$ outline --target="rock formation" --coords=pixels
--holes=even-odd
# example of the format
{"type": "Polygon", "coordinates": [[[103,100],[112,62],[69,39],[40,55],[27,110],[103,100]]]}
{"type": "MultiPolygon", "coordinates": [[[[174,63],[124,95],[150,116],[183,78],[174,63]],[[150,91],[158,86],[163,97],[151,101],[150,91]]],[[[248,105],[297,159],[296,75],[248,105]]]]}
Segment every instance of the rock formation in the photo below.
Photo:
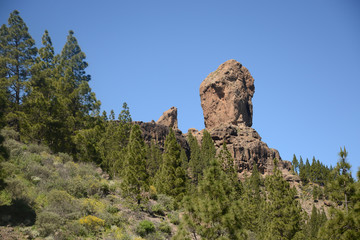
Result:
{"type": "Polygon", "coordinates": [[[160,117],[156,123],[162,125],[169,127],[173,129],[178,129],[177,114],[177,108],[175,107],[171,107],[169,110],[165,111],[161,117],[160,117]]]}
{"type": "Polygon", "coordinates": [[[254,129],[241,124],[240,125],[226,124],[221,124],[210,130],[210,133],[219,152],[224,142],[226,142],[228,149],[234,158],[235,162],[234,163],[238,173],[244,173],[252,170],[254,164],[256,164],[260,173],[264,174],[271,173],[273,169],[273,159],[275,158],[279,159],[279,168],[285,170],[290,171],[291,167],[290,163],[286,161],[282,161],[279,152],[275,149],[269,148],[266,143],[262,142],[259,134],[254,129]]]}
{"type": "Polygon", "coordinates": [[[238,62],[234,60],[229,60],[219,66],[217,70],[209,74],[205,80],[201,83],[200,88],[201,105],[204,113],[204,120],[206,129],[212,129],[218,125],[225,123],[225,124],[230,123],[234,125],[243,124],[249,127],[252,127],[252,117],[253,113],[252,98],[255,90],[253,78],[247,69],[238,62]]]}
{"type": "MultiPolygon", "coordinates": [[[[142,131],[142,135],[146,143],[149,145],[153,142],[154,143],[158,145],[161,151],[165,150],[164,149],[164,145],[166,137],[168,134],[170,129],[169,126],[164,126],[166,125],[159,124],[154,121],[150,122],[135,121],[134,123],[139,125],[142,131]]],[[[174,129],[175,134],[177,141],[180,145],[186,152],[188,156],[190,152],[190,150],[188,144],[185,137],[179,129],[174,129]]]]}
{"type": "MultiPolygon", "coordinates": [[[[234,158],[234,163],[240,178],[245,173],[252,170],[254,164],[257,164],[259,171],[263,174],[271,173],[273,169],[273,158],[279,159],[279,168],[283,171],[284,177],[290,175],[291,163],[287,161],[282,161],[279,152],[275,149],[269,148],[266,143],[262,142],[259,134],[252,127],[252,118],[253,112],[252,99],[255,89],[254,84],[254,80],[248,70],[238,62],[234,60],[230,60],[222,64],[201,83],[200,88],[201,105],[203,110],[206,129],[210,133],[219,152],[224,142],[226,142],[228,149],[234,158]]],[[[177,117],[177,108],[173,107],[164,112],[157,122],[134,122],[140,125],[145,140],[149,145],[152,141],[159,145],[160,149],[164,151],[164,143],[171,127],[174,130],[177,140],[186,151],[188,157],[190,152],[189,146],[186,140],[187,134],[183,134],[178,128],[177,117]]],[[[203,130],[189,129],[188,133],[191,133],[200,143],[203,134],[203,130]]],[[[290,176],[289,181],[295,182],[299,180],[290,176]]]]}
{"type": "Polygon", "coordinates": [[[279,166],[283,171],[288,172],[291,167],[290,162],[282,161],[278,151],[274,149],[269,148],[266,143],[262,142],[260,136],[255,130],[251,128],[253,111],[252,99],[255,89],[254,84],[254,80],[248,70],[238,62],[234,60],[229,60],[219,66],[217,70],[209,74],[205,80],[201,83],[200,88],[201,105],[203,109],[205,127],[210,133],[218,150],[220,150],[223,143],[226,142],[228,148],[234,158],[236,167],[239,174],[252,170],[254,162],[256,164],[260,172],[264,174],[272,172],[273,166],[273,158],[279,159],[279,166]]]}

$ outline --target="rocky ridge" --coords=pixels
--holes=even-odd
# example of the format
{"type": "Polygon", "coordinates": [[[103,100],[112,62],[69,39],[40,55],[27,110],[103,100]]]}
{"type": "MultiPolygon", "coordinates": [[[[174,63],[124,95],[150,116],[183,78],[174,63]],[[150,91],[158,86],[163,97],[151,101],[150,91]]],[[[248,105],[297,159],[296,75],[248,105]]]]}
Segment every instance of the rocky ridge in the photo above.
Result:
{"type": "MultiPolygon", "coordinates": [[[[252,98],[255,92],[254,80],[247,68],[235,60],[229,60],[219,66],[217,70],[209,74],[205,80],[200,84],[200,92],[201,104],[203,111],[206,130],[210,133],[218,151],[219,151],[225,141],[228,149],[234,158],[234,164],[240,177],[251,171],[255,163],[260,172],[265,175],[271,173],[274,167],[273,162],[274,158],[279,159],[279,167],[289,182],[299,182],[298,178],[290,173],[291,165],[290,161],[283,161],[277,149],[269,148],[267,144],[263,142],[260,136],[255,129],[251,128],[253,112],[252,98]]],[[[157,122],[136,122],[141,127],[145,141],[149,144],[153,141],[159,145],[161,150],[163,150],[165,139],[170,129],[174,130],[177,139],[180,144],[186,151],[189,157],[190,150],[186,139],[189,132],[196,137],[200,144],[204,129],[200,131],[192,128],[188,130],[188,133],[184,134],[178,129],[177,112],[177,108],[173,107],[164,112],[157,122]]]]}

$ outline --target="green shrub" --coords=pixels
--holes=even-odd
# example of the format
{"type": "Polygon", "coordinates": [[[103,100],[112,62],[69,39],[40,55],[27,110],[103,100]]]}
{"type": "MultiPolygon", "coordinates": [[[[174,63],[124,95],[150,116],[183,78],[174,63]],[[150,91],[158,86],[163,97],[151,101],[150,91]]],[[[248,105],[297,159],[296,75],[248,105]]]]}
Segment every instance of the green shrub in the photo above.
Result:
{"type": "Polygon", "coordinates": [[[171,223],[175,225],[179,225],[180,224],[180,220],[178,212],[173,212],[169,214],[168,215],[168,216],[170,220],[171,223]]]}
{"type": "Polygon", "coordinates": [[[165,215],[164,211],[164,207],[160,204],[157,203],[157,204],[152,205],[151,208],[151,212],[155,214],[157,214],[163,216],[165,215]]]}
{"type": "Polygon", "coordinates": [[[28,148],[27,150],[32,153],[36,153],[39,154],[43,152],[50,152],[49,148],[47,146],[43,145],[34,144],[30,144],[29,146],[28,144],[28,148]]]}
{"type": "Polygon", "coordinates": [[[150,199],[157,200],[157,190],[156,189],[152,184],[149,188],[150,199]]]}
{"type": "Polygon", "coordinates": [[[119,209],[116,207],[112,205],[108,205],[106,208],[106,211],[111,214],[115,214],[115,213],[119,212],[119,209]]]}
{"type": "Polygon", "coordinates": [[[36,224],[39,228],[41,236],[45,237],[55,233],[55,231],[56,231],[61,228],[64,223],[64,220],[61,216],[56,213],[47,211],[43,211],[37,215],[36,224]]]}
{"type": "Polygon", "coordinates": [[[174,203],[174,198],[171,197],[163,194],[159,194],[158,196],[158,200],[157,202],[163,206],[165,211],[170,211],[174,210],[175,202],[174,203]]]}
{"type": "Polygon", "coordinates": [[[63,153],[61,152],[57,154],[60,159],[61,159],[62,163],[64,163],[64,164],[68,162],[72,162],[73,160],[72,156],[71,156],[66,153],[63,153]]]}
{"type": "Polygon", "coordinates": [[[7,184],[6,188],[10,194],[11,194],[13,199],[18,200],[23,200],[28,203],[32,203],[34,199],[33,198],[33,189],[30,183],[25,179],[18,176],[14,177],[16,178],[9,178],[5,180],[6,186],[7,184]]]}
{"type": "Polygon", "coordinates": [[[163,222],[161,222],[159,226],[159,230],[162,232],[169,234],[171,234],[171,228],[169,224],[165,221],[163,222]]]}
{"type": "Polygon", "coordinates": [[[5,137],[4,138],[8,140],[9,139],[19,141],[20,137],[20,134],[16,131],[13,129],[6,127],[1,130],[1,135],[5,137]]]}
{"type": "Polygon", "coordinates": [[[155,232],[155,228],[154,224],[150,221],[146,220],[140,221],[136,228],[136,233],[142,237],[143,237],[149,234],[150,233],[155,232]]]}
{"type": "MultiPolygon", "coordinates": [[[[74,220],[72,221],[68,221],[65,226],[65,230],[66,228],[70,234],[74,236],[84,236],[88,235],[88,231],[78,220],[74,220]]],[[[68,239],[77,239],[73,237],[74,238],[69,237],[68,239]]]]}
{"type": "Polygon", "coordinates": [[[59,190],[52,190],[48,195],[48,204],[46,207],[47,210],[58,214],[63,217],[70,219],[76,218],[80,213],[79,205],[75,199],[65,191],[59,190]]]}

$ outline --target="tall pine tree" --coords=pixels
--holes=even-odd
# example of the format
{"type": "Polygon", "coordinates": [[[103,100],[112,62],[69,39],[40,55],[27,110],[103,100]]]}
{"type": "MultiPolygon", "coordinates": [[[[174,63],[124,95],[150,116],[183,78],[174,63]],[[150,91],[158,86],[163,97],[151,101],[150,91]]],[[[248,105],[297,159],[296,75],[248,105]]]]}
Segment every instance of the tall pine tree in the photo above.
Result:
{"type": "Polygon", "coordinates": [[[200,182],[195,193],[191,196],[187,196],[184,201],[185,212],[180,227],[180,229],[174,237],[175,240],[179,239],[207,239],[211,240],[220,239],[245,239],[246,235],[243,229],[241,216],[243,216],[242,210],[238,201],[236,201],[234,190],[230,184],[230,180],[216,159],[213,159],[209,166],[205,171],[203,179],[200,182]]]}
{"type": "Polygon", "coordinates": [[[145,144],[141,134],[141,130],[139,125],[133,125],[131,130],[129,142],[125,159],[123,175],[122,174],[123,180],[122,186],[124,192],[127,197],[133,197],[139,205],[143,199],[143,193],[148,190],[148,175],[146,169],[146,157],[145,144]]]}
{"type": "Polygon", "coordinates": [[[166,138],[165,143],[162,164],[160,169],[156,177],[156,185],[158,192],[172,196],[179,202],[180,202],[184,195],[186,191],[186,175],[185,171],[182,166],[182,162],[180,157],[181,153],[181,148],[176,139],[174,131],[171,129],[169,129],[169,133],[166,138]]]}
{"type": "Polygon", "coordinates": [[[30,69],[34,62],[34,60],[37,54],[37,48],[35,47],[35,43],[28,31],[28,28],[16,9],[10,15],[8,22],[8,27],[3,25],[1,28],[1,45],[2,50],[0,51],[1,55],[1,66],[6,68],[1,70],[3,76],[2,76],[1,80],[6,82],[0,85],[6,85],[10,103],[7,114],[6,119],[17,131],[20,131],[22,115],[21,106],[25,92],[25,87],[31,75],[30,69]]]}
{"type": "Polygon", "coordinates": [[[264,239],[275,239],[279,240],[284,239],[291,239],[296,233],[300,228],[301,213],[301,209],[299,204],[295,198],[296,190],[290,187],[289,183],[284,179],[281,172],[277,166],[277,161],[275,158],[274,163],[275,166],[273,175],[268,176],[265,181],[265,185],[267,193],[267,198],[265,212],[265,220],[264,229],[261,238],[264,239]]]}

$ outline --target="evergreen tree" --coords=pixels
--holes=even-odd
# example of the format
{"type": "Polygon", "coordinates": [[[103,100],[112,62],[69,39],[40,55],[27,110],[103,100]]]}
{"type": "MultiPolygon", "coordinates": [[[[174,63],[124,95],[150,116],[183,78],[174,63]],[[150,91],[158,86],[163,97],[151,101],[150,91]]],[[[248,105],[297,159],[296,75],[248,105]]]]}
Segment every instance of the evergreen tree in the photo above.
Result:
{"type": "Polygon", "coordinates": [[[7,87],[7,91],[9,97],[10,103],[6,118],[9,123],[18,131],[20,131],[20,121],[22,118],[21,106],[25,91],[25,86],[31,74],[30,69],[37,54],[37,49],[35,46],[35,42],[30,35],[27,26],[16,9],[10,15],[7,28],[4,24],[1,28],[1,61],[2,68],[1,73],[2,77],[1,80],[6,82],[1,84],[2,85],[7,87]]]}
{"type": "Polygon", "coordinates": [[[234,160],[232,156],[227,147],[226,143],[224,142],[219,154],[217,158],[223,170],[228,176],[233,187],[239,198],[243,190],[242,189],[242,185],[238,178],[236,169],[235,168],[234,164],[234,160]]]}
{"type": "Polygon", "coordinates": [[[200,181],[199,180],[201,177],[203,169],[203,165],[200,153],[201,155],[200,147],[196,138],[190,133],[189,133],[188,137],[188,141],[190,149],[190,158],[189,165],[192,181],[195,185],[196,184],[200,181]]]}
{"type": "Polygon", "coordinates": [[[308,222],[307,233],[307,239],[311,239],[316,240],[320,227],[324,225],[324,224],[327,220],[325,213],[323,211],[322,213],[313,205],[311,216],[308,222]]]}
{"type": "Polygon", "coordinates": [[[123,181],[122,185],[123,187],[124,193],[128,196],[134,197],[139,205],[143,199],[142,194],[143,193],[148,190],[148,175],[146,169],[146,157],[145,144],[141,134],[141,130],[139,125],[133,125],[131,130],[129,142],[127,149],[125,160],[123,176],[123,181]]]}
{"type": "Polygon", "coordinates": [[[150,181],[151,184],[153,184],[155,176],[159,169],[162,163],[162,154],[157,144],[153,141],[152,141],[150,145],[150,147],[148,147],[147,156],[147,171],[151,180],[150,181]]]}
{"type": "Polygon", "coordinates": [[[351,175],[350,169],[351,165],[348,163],[347,158],[348,153],[345,147],[340,149],[339,156],[340,158],[337,164],[332,173],[334,181],[329,182],[329,187],[331,194],[332,199],[345,206],[345,210],[348,211],[348,202],[354,193],[354,187],[353,183],[354,181],[351,175]]]}
{"type": "MultiPolygon", "coordinates": [[[[3,144],[4,140],[4,138],[1,134],[1,131],[2,129],[5,125],[4,112],[2,111],[0,111],[0,191],[2,190],[3,186],[3,178],[4,178],[2,170],[1,162],[5,161],[8,157],[8,153],[7,150],[3,144]]],[[[5,109],[7,103],[5,95],[5,90],[4,88],[0,88],[0,109],[5,109]]],[[[0,204],[1,206],[1,202],[0,204]]]]}
{"type": "Polygon", "coordinates": [[[110,120],[105,121],[105,131],[101,134],[101,138],[97,144],[102,161],[101,166],[110,173],[111,177],[115,175],[122,172],[123,168],[124,157],[129,140],[129,137],[132,124],[129,110],[126,103],[124,103],[122,113],[126,112],[127,117],[128,121],[115,121],[115,114],[113,110],[111,110],[110,114],[107,118],[110,120]]]}
{"type": "Polygon", "coordinates": [[[297,159],[295,153],[293,156],[292,165],[292,169],[295,174],[298,174],[299,172],[299,161],[297,159]]]}
{"type": "Polygon", "coordinates": [[[301,213],[301,209],[298,202],[295,200],[296,190],[290,187],[288,182],[284,179],[281,172],[277,166],[277,161],[275,158],[274,163],[275,167],[274,170],[274,174],[267,177],[265,183],[267,194],[266,208],[265,211],[266,217],[264,226],[266,230],[261,234],[263,234],[262,239],[291,239],[296,233],[300,229],[301,213]]]}
{"type": "Polygon", "coordinates": [[[58,103],[55,89],[56,87],[54,76],[55,65],[56,63],[56,58],[54,54],[54,49],[48,31],[45,31],[42,40],[43,47],[39,48],[39,55],[36,59],[34,64],[31,69],[32,78],[31,76],[26,87],[27,96],[24,100],[24,111],[26,115],[22,132],[22,135],[28,140],[39,143],[44,143],[51,147],[52,144],[57,137],[57,134],[52,133],[57,130],[55,126],[59,125],[58,118],[61,113],[59,111],[61,108],[58,103]]]}
{"type": "Polygon", "coordinates": [[[179,203],[184,196],[186,189],[186,175],[185,171],[182,167],[182,162],[180,158],[181,152],[181,148],[176,139],[174,131],[171,129],[169,129],[169,133],[166,138],[165,143],[162,163],[161,168],[158,172],[156,185],[157,189],[160,193],[166,194],[174,197],[179,203]]]}
{"type": "Polygon", "coordinates": [[[258,235],[262,231],[261,226],[262,224],[261,213],[264,207],[265,201],[261,194],[261,182],[262,180],[257,168],[257,164],[254,164],[251,176],[245,180],[244,185],[244,192],[241,197],[244,213],[244,228],[258,235]]]}
{"type": "Polygon", "coordinates": [[[180,227],[180,229],[174,237],[175,240],[180,239],[209,239],[245,239],[246,236],[242,226],[242,222],[240,218],[243,214],[238,201],[235,201],[235,195],[230,183],[230,180],[222,169],[217,160],[212,160],[210,167],[205,170],[204,177],[200,182],[194,195],[186,197],[184,205],[185,205],[185,212],[180,227]]]}
{"type": "Polygon", "coordinates": [[[58,100],[62,108],[61,122],[63,123],[58,132],[59,138],[59,143],[54,150],[72,153],[75,158],[76,156],[76,146],[74,143],[74,137],[78,130],[89,128],[94,126],[88,126],[92,112],[95,116],[99,110],[100,104],[89,86],[90,75],[86,74],[85,70],[88,65],[85,59],[85,55],[82,51],[74,35],[74,31],[69,31],[69,35],[67,37],[67,41],[64,46],[59,58],[59,63],[56,68],[56,73],[55,77],[57,81],[58,100]]]}
{"type": "Polygon", "coordinates": [[[205,130],[203,134],[202,142],[201,147],[201,159],[203,167],[203,170],[205,170],[209,165],[212,160],[215,159],[216,155],[216,151],[214,143],[209,132],[205,130]]]}
{"type": "Polygon", "coordinates": [[[305,164],[304,165],[303,160],[301,156],[300,157],[299,172],[299,176],[303,184],[305,185],[309,182],[307,174],[307,168],[305,164]]]}

